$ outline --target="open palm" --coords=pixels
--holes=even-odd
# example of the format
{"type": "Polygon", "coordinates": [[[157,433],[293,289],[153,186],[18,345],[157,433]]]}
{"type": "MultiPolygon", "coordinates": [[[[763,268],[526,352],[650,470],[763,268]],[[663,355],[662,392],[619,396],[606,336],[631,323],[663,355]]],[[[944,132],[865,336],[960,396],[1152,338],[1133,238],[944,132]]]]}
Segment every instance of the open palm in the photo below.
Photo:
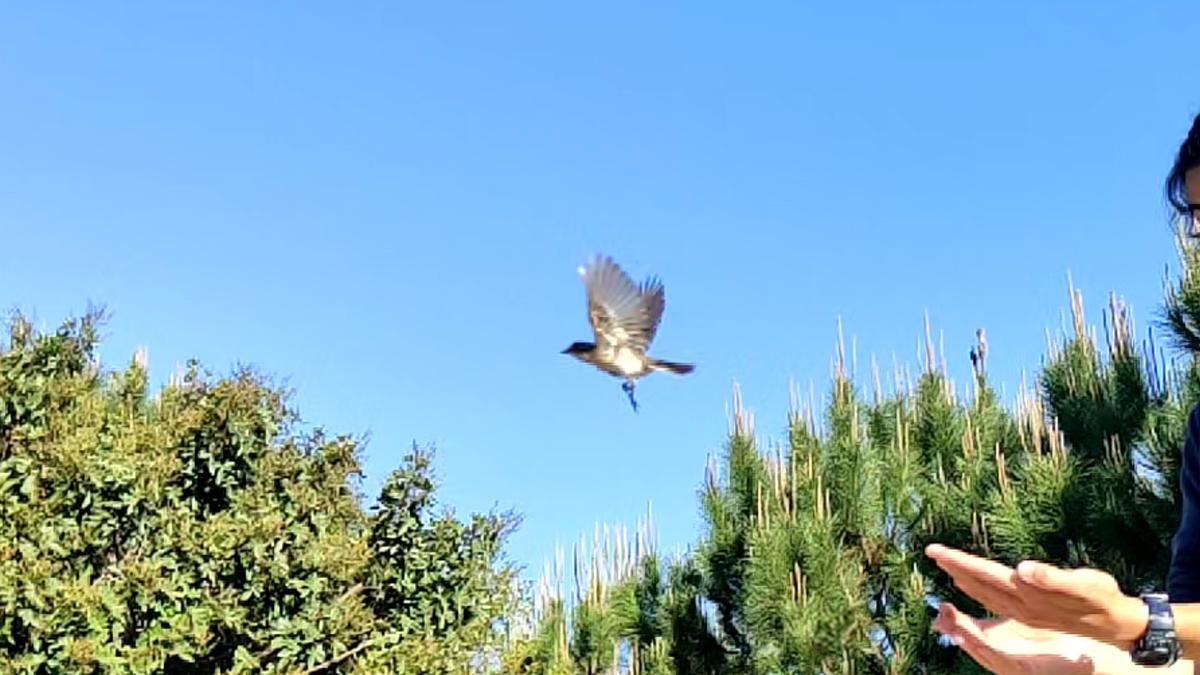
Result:
{"type": "Polygon", "coordinates": [[[1038,675],[1061,674],[1065,675],[1135,673],[1142,669],[1133,664],[1127,653],[1108,643],[1057,631],[1033,628],[1012,619],[976,619],[963,613],[950,604],[944,604],[934,626],[936,630],[953,639],[958,646],[982,666],[997,674],[1021,673],[1038,675]]]}

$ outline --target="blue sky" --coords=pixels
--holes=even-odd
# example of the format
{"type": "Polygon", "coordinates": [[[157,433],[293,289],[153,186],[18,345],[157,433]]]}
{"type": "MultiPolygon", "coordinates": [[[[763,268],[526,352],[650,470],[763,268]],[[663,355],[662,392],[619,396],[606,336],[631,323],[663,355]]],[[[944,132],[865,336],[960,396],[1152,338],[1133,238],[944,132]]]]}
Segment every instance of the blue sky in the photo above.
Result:
{"type": "Polygon", "coordinates": [[[1200,22],[1195,3],[968,3],[844,3],[835,8],[764,3],[736,8],[711,4],[432,3],[363,3],[10,4],[0,10],[0,226],[3,235],[3,304],[34,313],[49,326],[96,301],[112,312],[102,355],[114,367],[145,344],[157,379],[191,356],[222,372],[245,362],[289,380],[304,418],[338,432],[369,433],[365,488],[372,492],[413,441],[436,444],[442,498],[460,511],[513,507],[525,516],[507,551],[532,567],[599,521],[632,523],[652,501],[663,546],[687,545],[699,534],[698,490],[706,456],[723,444],[732,383],[739,382],[763,437],[782,437],[790,379],[826,390],[838,316],[856,339],[861,372],[870,354],[915,365],[924,311],[944,337],[952,372],[962,379],[976,326],[988,330],[992,370],[1013,394],[1021,368],[1037,369],[1048,328],[1058,327],[1069,269],[1095,320],[1112,289],[1127,297],[1143,334],[1158,308],[1165,269],[1174,255],[1160,188],[1169,161],[1200,102],[1192,27],[1200,22]],[[617,382],[558,353],[568,342],[589,337],[576,267],[595,251],[610,253],[637,278],[661,275],[668,306],[654,353],[699,364],[688,378],[654,375],[639,386],[641,414],[632,414],[617,382]]]}

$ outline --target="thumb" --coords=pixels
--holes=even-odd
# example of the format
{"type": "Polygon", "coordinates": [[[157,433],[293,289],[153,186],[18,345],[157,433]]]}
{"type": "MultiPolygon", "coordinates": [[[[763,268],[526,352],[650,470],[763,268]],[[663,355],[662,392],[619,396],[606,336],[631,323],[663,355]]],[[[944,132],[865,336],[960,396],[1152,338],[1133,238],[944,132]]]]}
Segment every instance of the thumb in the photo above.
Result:
{"type": "Polygon", "coordinates": [[[1046,590],[1060,592],[1075,590],[1078,585],[1078,577],[1072,575],[1071,571],[1062,569],[1048,564],[1036,561],[1023,561],[1016,566],[1016,574],[1019,580],[1029,585],[1046,590]]]}
{"type": "Polygon", "coordinates": [[[1102,593],[1116,588],[1115,580],[1109,574],[1093,569],[1064,569],[1038,561],[1022,561],[1016,568],[1016,576],[1021,582],[1043,590],[1059,594],[1083,598],[1093,598],[1102,593]]]}

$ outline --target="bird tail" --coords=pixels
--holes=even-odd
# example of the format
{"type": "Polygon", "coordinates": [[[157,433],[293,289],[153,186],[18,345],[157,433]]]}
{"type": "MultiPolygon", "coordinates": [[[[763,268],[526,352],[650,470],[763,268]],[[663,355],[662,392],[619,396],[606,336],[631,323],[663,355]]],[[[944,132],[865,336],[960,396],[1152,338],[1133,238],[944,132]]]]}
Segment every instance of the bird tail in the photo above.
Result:
{"type": "Polygon", "coordinates": [[[695,369],[693,364],[671,362],[659,359],[650,359],[650,367],[655,370],[663,370],[668,371],[677,375],[682,375],[690,373],[695,369]]]}

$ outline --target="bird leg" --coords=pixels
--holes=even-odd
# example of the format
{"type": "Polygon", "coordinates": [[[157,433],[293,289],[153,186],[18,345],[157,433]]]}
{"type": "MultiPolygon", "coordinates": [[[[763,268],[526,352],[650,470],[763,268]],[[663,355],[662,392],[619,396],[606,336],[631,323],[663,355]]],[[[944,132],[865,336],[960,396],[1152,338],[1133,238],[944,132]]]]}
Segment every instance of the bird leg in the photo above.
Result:
{"type": "Polygon", "coordinates": [[[636,413],[638,409],[638,405],[634,395],[634,390],[635,386],[632,380],[627,380],[622,383],[622,388],[626,393],[630,401],[632,408],[636,413]]]}

